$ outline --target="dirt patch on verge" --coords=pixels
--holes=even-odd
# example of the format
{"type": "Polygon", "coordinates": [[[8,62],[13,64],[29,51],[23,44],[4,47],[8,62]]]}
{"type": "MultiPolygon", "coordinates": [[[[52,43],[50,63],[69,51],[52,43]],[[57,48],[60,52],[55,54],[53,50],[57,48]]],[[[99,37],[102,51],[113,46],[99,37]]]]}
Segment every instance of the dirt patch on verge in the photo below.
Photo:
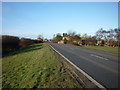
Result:
{"type": "Polygon", "coordinates": [[[71,76],[72,77],[75,79],[76,79],[77,82],[84,88],[89,88],[93,89],[94,88],[98,90],[99,90],[101,89],[97,86],[84,75],[79,71],[72,65],[66,60],[64,59],[66,58],[64,58],[58,54],[58,53],[49,46],[50,47],[52,51],[54,51],[54,53],[58,58],[61,63],[62,63],[66,70],[71,76]]]}

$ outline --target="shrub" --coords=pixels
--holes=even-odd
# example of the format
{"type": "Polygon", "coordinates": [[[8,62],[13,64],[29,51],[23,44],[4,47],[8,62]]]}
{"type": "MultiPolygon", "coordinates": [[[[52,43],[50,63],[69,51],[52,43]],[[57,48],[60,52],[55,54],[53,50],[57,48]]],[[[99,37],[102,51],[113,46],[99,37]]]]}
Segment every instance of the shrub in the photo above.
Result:
{"type": "Polygon", "coordinates": [[[19,43],[20,47],[25,47],[29,45],[33,44],[37,41],[35,41],[31,39],[25,38],[21,38],[20,41],[20,45],[19,43]]]}
{"type": "Polygon", "coordinates": [[[18,37],[14,36],[13,36],[4,35],[0,37],[0,39],[2,42],[2,52],[3,54],[9,51],[12,51],[20,48],[25,47],[32,44],[37,43],[41,43],[44,41],[40,39],[39,40],[35,40],[26,38],[23,38],[19,39],[18,37]]]}
{"type": "Polygon", "coordinates": [[[20,41],[18,37],[14,36],[3,35],[2,38],[2,51],[3,53],[9,51],[15,50],[19,48],[19,43],[20,41]]]}

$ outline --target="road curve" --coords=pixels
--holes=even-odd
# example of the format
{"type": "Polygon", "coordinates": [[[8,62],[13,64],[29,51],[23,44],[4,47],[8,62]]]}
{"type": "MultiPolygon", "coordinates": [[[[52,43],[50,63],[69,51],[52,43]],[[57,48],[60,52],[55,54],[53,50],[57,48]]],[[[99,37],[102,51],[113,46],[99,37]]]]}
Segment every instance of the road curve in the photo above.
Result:
{"type": "Polygon", "coordinates": [[[109,88],[118,88],[118,76],[119,78],[118,71],[119,71],[118,68],[118,55],[116,54],[109,53],[101,51],[94,50],[86,48],[69,45],[62,44],[50,43],[49,43],[50,45],[60,53],[70,60],[73,63],[78,67],[88,74],[89,75],[95,80],[104,86],[104,87],[109,88]]]}

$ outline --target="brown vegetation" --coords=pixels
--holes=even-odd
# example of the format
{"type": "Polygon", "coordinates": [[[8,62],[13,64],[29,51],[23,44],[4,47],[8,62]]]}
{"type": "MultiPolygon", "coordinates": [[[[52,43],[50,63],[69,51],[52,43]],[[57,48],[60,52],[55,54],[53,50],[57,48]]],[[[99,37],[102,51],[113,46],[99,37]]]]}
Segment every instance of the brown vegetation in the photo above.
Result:
{"type": "Polygon", "coordinates": [[[13,36],[4,35],[0,37],[0,38],[2,41],[2,52],[3,54],[7,52],[16,50],[20,48],[25,47],[29,45],[31,45],[35,43],[41,43],[44,41],[42,39],[36,40],[38,39],[35,40],[26,38],[22,38],[20,39],[19,37],[13,36]]]}
{"type": "Polygon", "coordinates": [[[120,29],[115,29],[117,28],[109,30],[103,30],[102,28],[96,32],[96,35],[92,36],[87,36],[89,35],[85,34],[81,36],[80,34],[76,34],[76,32],[73,32],[63,33],[63,35],[62,35],[58,33],[56,36],[54,34],[54,39],[53,37],[52,42],[57,43],[71,44],[78,45],[95,45],[104,46],[108,46],[117,47],[115,46],[119,47],[120,45],[120,29]]]}
{"type": "Polygon", "coordinates": [[[12,36],[5,36],[7,35],[1,37],[2,39],[2,51],[3,53],[7,51],[15,50],[19,48],[19,44],[20,40],[18,37],[12,36]]]}

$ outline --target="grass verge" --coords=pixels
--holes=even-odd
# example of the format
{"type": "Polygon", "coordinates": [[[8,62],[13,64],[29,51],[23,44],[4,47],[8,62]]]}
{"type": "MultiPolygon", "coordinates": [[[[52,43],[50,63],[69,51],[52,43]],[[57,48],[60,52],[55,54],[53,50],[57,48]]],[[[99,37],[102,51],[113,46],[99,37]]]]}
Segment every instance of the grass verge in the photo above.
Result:
{"type": "Polygon", "coordinates": [[[84,46],[84,47],[92,49],[99,50],[112,53],[116,54],[120,54],[119,49],[118,51],[119,47],[111,47],[99,46],[84,46]]]}
{"type": "Polygon", "coordinates": [[[14,52],[10,53],[2,58],[2,82],[3,88],[77,88],[75,87],[81,88],[81,87],[78,83],[69,73],[63,66],[61,62],[60,62],[58,57],[56,56],[55,56],[54,52],[50,49],[46,43],[42,43],[40,44],[35,44],[19,50],[14,52]]]}

